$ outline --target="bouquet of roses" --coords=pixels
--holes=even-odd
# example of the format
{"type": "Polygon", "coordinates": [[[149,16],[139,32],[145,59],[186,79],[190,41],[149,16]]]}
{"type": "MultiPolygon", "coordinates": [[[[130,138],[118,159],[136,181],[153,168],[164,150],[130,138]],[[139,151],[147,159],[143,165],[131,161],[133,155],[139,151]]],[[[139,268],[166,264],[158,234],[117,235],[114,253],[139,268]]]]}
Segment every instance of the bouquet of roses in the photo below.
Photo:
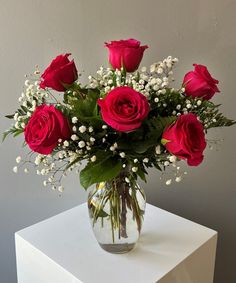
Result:
{"type": "MultiPolygon", "coordinates": [[[[109,42],[104,45],[108,48],[110,68],[100,67],[95,76],[89,76],[89,82],[85,86],[80,83],[77,69],[73,60],[69,60],[70,54],[63,54],[56,57],[42,74],[37,70],[25,80],[25,89],[19,99],[21,104],[14,114],[6,117],[14,119],[14,123],[10,129],[4,133],[4,138],[11,133],[15,137],[23,132],[26,143],[32,151],[24,161],[19,155],[15,161],[19,164],[12,169],[17,173],[18,167],[25,166],[24,171],[28,172],[27,164],[32,163],[36,168],[37,174],[47,176],[44,185],[50,185],[54,189],[63,190],[61,182],[66,173],[74,169],[79,169],[81,185],[86,189],[96,183],[114,181],[120,175],[127,184],[134,182],[138,177],[144,180],[148,167],[154,167],[161,171],[170,165],[175,167],[178,161],[184,159],[191,166],[198,166],[203,160],[203,153],[206,146],[205,135],[208,129],[215,127],[230,126],[236,122],[223,116],[219,110],[219,105],[215,105],[210,99],[218,92],[218,80],[213,78],[206,67],[198,64],[194,64],[194,70],[190,71],[185,75],[182,83],[178,89],[172,87],[174,65],[179,61],[170,55],[162,61],[152,64],[149,68],[143,67],[138,70],[144,52],[149,46],[141,46],[139,41],[132,39],[109,42]],[[80,171],[80,165],[83,160],[87,161],[86,166],[80,171]]],[[[133,209],[137,222],[140,221],[137,204],[133,203],[133,197],[129,201],[126,194],[126,205],[133,209]]],[[[175,179],[178,183],[183,176],[177,171],[175,179]]],[[[98,208],[96,217],[100,216],[102,210],[98,208]]],[[[122,222],[122,218],[117,217],[116,220],[122,222]]],[[[172,182],[168,179],[167,184],[172,182]]]]}

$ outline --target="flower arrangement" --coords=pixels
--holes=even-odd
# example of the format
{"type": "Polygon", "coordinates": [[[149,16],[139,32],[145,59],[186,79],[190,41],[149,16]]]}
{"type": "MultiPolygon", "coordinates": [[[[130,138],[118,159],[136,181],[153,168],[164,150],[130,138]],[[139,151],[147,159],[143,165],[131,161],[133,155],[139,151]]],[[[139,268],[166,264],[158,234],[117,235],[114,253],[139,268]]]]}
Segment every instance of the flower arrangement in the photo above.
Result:
{"type": "MultiPolygon", "coordinates": [[[[11,133],[14,137],[24,133],[25,141],[31,151],[26,160],[17,157],[16,161],[18,165],[13,168],[16,173],[19,167],[32,163],[36,169],[38,175],[47,176],[44,185],[50,185],[55,190],[63,191],[62,177],[74,169],[79,170],[81,185],[86,189],[94,184],[113,180],[129,167],[129,174],[123,174],[124,179],[127,184],[131,183],[139,177],[146,181],[147,168],[154,167],[163,172],[167,166],[171,165],[177,168],[176,163],[181,160],[185,160],[191,166],[198,166],[203,160],[203,153],[206,146],[205,135],[210,128],[234,125],[234,121],[225,117],[219,110],[219,105],[215,105],[210,99],[218,92],[218,80],[213,78],[206,67],[198,64],[194,64],[194,69],[186,74],[179,88],[173,88],[171,84],[173,80],[173,69],[179,59],[169,56],[162,61],[152,64],[149,68],[143,67],[138,69],[147,45],[141,46],[139,41],[132,39],[127,40],[113,41],[104,44],[108,48],[110,68],[100,67],[95,76],[89,76],[89,81],[87,85],[82,85],[79,80],[80,75],[73,60],[69,60],[70,54],[63,54],[56,57],[42,74],[38,69],[26,79],[24,91],[18,100],[21,104],[14,114],[6,116],[14,120],[14,124],[4,133],[3,140],[11,133]],[[80,165],[83,160],[87,161],[86,166],[80,171],[80,165]]],[[[177,170],[175,181],[179,182],[183,176],[177,170]]],[[[134,212],[135,205],[130,202],[130,206],[134,212]]],[[[141,221],[136,217],[142,213],[135,213],[136,221],[141,221]]],[[[117,224],[113,218],[113,228],[117,224]]],[[[28,172],[27,166],[24,171],[28,172]]],[[[172,182],[168,179],[167,184],[172,182]]],[[[120,221],[120,217],[115,220],[120,221]]]]}
{"type": "MultiPolygon", "coordinates": [[[[218,81],[212,77],[205,66],[194,64],[194,70],[187,73],[184,77],[183,82],[179,89],[172,88],[170,84],[173,80],[173,68],[178,59],[170,56],[160,62],[152,64],[148,70],[145,66],[137,71],[147,45],[141,47],[139,41],[133,39],[110,42],[105,44],[109,51],[109,60],[111,67],[98,69],[96,76],[89,76],[89,85],[83,86],[77,80],[79,76],[74,61],[67,59],[71,54],[60,55],[56,57],[42,74],[37,70],[25,82],[25,89],[19,100],[22,104],[14,114],[5,117],[16,120],[14,125],[4,133],[3,140],[9,134],[17,135],[24,133],[26,143],[33,152],[38,153],[34,161],[38,175],[50,175],[44,184],[52,184],[53,188],[57,185],[62,190],[60,182],[62,178],[56,179],[56,174],[65,175],[67,171],[80,166],[81,160],[87,160],[88,164],[80,173],[81,185],[86,188],[95,183],[112,179],[128,164],[132,166],[132,177],[145,179],[146,169],[152,167],[162,170],[170,164],[175,165],[178,160],[185,159],[191,167],[198,165],[203,161],[203,152],[206,146],[205,135],[208,129],[215,127],[230,126],[235,122],[223,116],[219,111],[219,106],[210,101],[216,92],[220,92],[217,85],[218,81]],[[51,90],[62,92],[63,96],[62,100],[53,94],[51,90]]],[[[22,160],[19,156],[16,161],[25,164],[32,162],[32,154],[29,160],[22,160]]],[[[18,167],[14,167],[15,173],[18,167]]]]}

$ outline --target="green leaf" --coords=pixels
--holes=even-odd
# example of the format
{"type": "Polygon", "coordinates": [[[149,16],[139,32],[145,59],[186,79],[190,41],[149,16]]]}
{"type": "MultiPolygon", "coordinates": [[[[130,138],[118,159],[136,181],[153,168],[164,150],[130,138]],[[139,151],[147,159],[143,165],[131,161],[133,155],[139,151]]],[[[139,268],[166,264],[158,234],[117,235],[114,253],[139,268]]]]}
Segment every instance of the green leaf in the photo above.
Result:
{"type": "Polygon", "coordinates": [[[176,119],[176,117],[172,116],[168,117],[159,117],[146,121],[145,125],[143,126],[147,129],[144,133],[144,138],[138,141],[134,142],[132,142],[131,146],[133,150],[137,153],[141,154],[147,151],[150,147],[155,146],[162,135],[166,127],[173,123],[176,119]]]}
{"type": "Polygon", "coordinates": [[[16,137],[22,133],[23,133],[23,130],[17,130],[19,131],[15,131],[13,134],[13,137],[16,137]]]}
{"type": "Polygon", "coordinates": [[[139,168],[139,170],[135,173],[145,182],[147,182],[145,172],[143,170],[139,168]]]}
{"type": "MultiPolygon", "coordinates": [[[[98,158],[97,154],[97,161],[88,163],[86,167],[80,172],[80,182],[82,186],[86,189],[91,186],[91,185],[96,183],[110,180],[114,178],[118,175],[122,168],[122,162],[116,158],[108,155],[108,159],[107,157],[107,153],[106,152],[106,159],[98,158]]],[[[104,156],[105,158],[105,153],[104,156]]]]}
{"type": "Polygon", "coordinates": [[[4,132],[2,137],[2,141],[3,143],[7,136],[8,137],[11,133],[13,136],[14,137],[15,137],[21,134],[22,132],[23,134],[23,129],[10,128],[10,129],[4,132]]]}
{"type": "Polygon", "coordinates": [[[10,133],[11,135],[11,131],[9,130],[7,131],[5,131],[2,136],[2,142],[4,142],[4,141],[7,137],[10,133]]]}
{"type": "Polygon", "coordinates": [[[13,119],[14,118],[14,114],[10,115],[6,115],[5,117],[9,119],[13,119]]]}
{"type": "Polygon", "coordinates": [[[85,98],[82,99],[82,98],[74,100],[73,99],[68,97],[68,99],[70,102],[74,107],[73,111],[76,116],[83,118],[93,117],[97,117],[98,113],[97,106],[97,102],[98,96],[97,92],[94,91],[90,89],[88,89],[88,93],[86,94],[85,98]]]}

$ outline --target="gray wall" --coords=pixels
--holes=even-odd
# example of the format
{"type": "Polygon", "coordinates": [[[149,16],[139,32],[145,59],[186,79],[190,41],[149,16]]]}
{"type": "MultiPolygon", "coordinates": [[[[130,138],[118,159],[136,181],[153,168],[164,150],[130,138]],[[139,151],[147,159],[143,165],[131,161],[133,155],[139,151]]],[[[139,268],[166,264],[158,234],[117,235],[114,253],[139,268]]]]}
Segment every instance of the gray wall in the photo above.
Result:
{"type": "MultiPolygon", "coordinates": [[[[214,98],[215,103],[223,103],[222,110],[236,120],[235,106],[236,102],[235,88],[236,44],[235,30],[236,22],[236,0],[230,0],[178,0],[154,0],[140,1],[114,0],[110,1],[72,0],[63,1],[29,0],[14,1],[10,0],[0,0],[0,78],[1,94],[0,111],[1,115],[0,132],[9,126],[9,121],[3,118],[4,114],[13,112],[17,105],[17,99],[21,92],[25,74],[31,72],[36,64],[40,64],[42,70],[55,55],[68,51],[72,52],[80,71],[85,70],[85,77],[99,66],[106,63],[106,50],[102,47],[105,40],[135,37],[151,47],[146,51],[143,63],[147,65],[170,54],[176,56],[180,59],[176,77],[179,81],[195,62],[206,64],[214,75],[220,82],[221,93],[214,98]]],[[[235,243],[236,235],[235,221],[236,211],[235,203],[236,195],[236,156],[235,151],[236,127],[225,129],[211,130],[208,137],[225,138],[219,151],[206,150],[205,162],[197,168],[188,170],[188,175],[184,182],[166,188],[159,180],[159,172],[150,171],[149,182],[145,185],[149,202],[180,215],[219,231],[219,236],[215,283],[234,283],[236,278],[235,263],[236,247],[235,243]]],[[[74,176],[67,179],[65,192],[61,198],[54,192],[43,188],[41,179],[33,175],[13,174],[12,169],[16,156],[21,152],[20,145],[22,140],[10,139],[0,147],[1,177],[0,204],[0,283],[16,283],[14,244],[13,233],[18,230],[83,202],[87,198],[79,184],[78,177],[74,176]]]]}

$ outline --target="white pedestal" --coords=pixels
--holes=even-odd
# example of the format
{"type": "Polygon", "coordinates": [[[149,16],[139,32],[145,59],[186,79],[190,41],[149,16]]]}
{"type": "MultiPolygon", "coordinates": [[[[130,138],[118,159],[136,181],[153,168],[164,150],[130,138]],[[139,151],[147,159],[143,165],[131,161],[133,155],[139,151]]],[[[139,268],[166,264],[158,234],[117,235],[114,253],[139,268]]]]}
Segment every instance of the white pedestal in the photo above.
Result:
{"type": "Polygon", "coordinates": [[[213,278],[217,235],[214,231],[151,205],[147,205],[142,235],[136,249],[126,254],[118,255],[110,254],[102,250],[96,241],[91,229],[88,217],[87,206],[83,204],[20,231],[15,234],[18,283],[104,283],[213,283],[213,278]]]}

